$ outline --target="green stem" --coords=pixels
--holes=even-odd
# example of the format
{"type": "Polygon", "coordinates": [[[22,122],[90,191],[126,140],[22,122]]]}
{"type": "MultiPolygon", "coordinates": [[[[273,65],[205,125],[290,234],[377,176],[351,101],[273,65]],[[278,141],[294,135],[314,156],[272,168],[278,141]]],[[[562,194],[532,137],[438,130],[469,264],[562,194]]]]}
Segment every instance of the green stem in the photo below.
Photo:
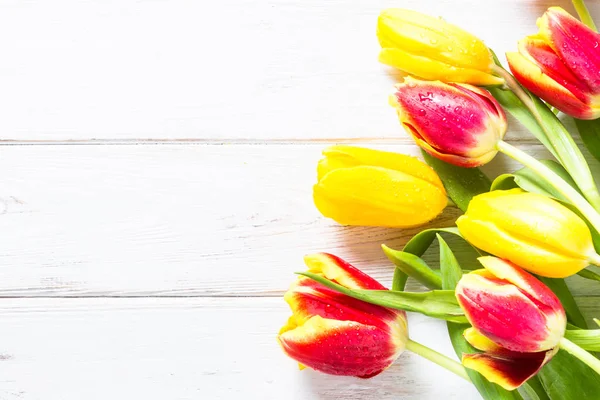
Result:
{"type": "Polygon", "coordinates": [[[560,342],[559,345],[560,348],[566,351],[587,365],[592,369],[598,374],[600,375],[600,360],[591,354],[574,343],[563,337],[560,342]]]}
{"type": "Polygon", "coordinates": [[[470,382],[471,381],[465,369],[462,364],[434,350],[419,343],[409,339],[406,345],[406,349],[435,363],[462,378],[470,382]]]}
{"type": "Polygon", "coordinates": [[[597,31],[597,28],[594,22],[584,1],[585,0],[571,0],[582,22],[590,28],[595,31],[597,31]]]}
{"type": "Polygon", "coordinates": [[[520,85],[512,75],[502,67],[495,65],[492,71],[504,79],[507,87],[517,96],[530,112],[535,119],[537,123],[544,132],[550,143],[553,148],[552,152],[556,155],[558,160],[573,178],[589,203],[598,211],[600,211],[600,194],[595,184],[594,178],[584,157],[574,140],[561,122],[557,120],[557,124],[562,128],[557,141],[557,136],[550,132],[534,101],[530,96],[520,85]],[[564,157],[565,153],[570,156],[564,157]]]}
{"type": "MultiPolygon", "coordinates": [[[[560,193],[570,202],[574,205],[596,230],[600,232],[600,215],[576,190],[550,169],[538,160],[519,149],[503,141],[499,141],[496,146],[497,150],[505,154],[531,169],[560,193]]],[[[589,255],[589,262],[595,265],[599,265],[600,258],[597,254],[589,255]]]]}

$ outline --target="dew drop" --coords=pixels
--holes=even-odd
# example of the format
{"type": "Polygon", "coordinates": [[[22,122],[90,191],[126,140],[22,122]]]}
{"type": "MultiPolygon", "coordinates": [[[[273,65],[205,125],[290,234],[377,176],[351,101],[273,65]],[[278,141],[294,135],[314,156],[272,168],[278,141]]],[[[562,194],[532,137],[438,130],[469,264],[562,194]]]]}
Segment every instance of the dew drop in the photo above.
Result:
{"type": "Polygon", "coordinates": [[[432,38],[431,40],[430,38],[430,43],[434,45],[438,43],[438,40],[434,38],[432,38]]]}
{"type": "Polygon", "coordinates": [[[419,111],[419,115],[424,116],[426,115],[426,111],[424,109],[420,109],[419,111]]]}
{"type": "Polygon", "coordinates": [[[450,46],[449,47],[448,45],[447,50],[451,52],[453,51],[453,48],[450,46]]]}
{"type": "Polygon", "coordinates": [[[593,47],[593,48],[597,48],[599,45],[598,41],[597,43],[596,41],[593,47]]]}

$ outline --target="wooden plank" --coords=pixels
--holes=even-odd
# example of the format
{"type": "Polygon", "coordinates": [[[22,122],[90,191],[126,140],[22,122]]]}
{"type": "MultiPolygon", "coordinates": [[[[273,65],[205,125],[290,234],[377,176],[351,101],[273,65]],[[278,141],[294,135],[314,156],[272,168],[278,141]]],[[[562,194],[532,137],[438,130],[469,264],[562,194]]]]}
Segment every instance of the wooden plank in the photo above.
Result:
{"type": "MultiPolygon", "coordinates": [[[[499,54],[516,49],[517,40],[536,31],[535,20],[554,0],[531,1],[521,0],[482,2],[474,0],[406,0],[401,3],[381,0],[326,1],[308,0],[141,1],[123,0],[116,3],[69,0],[45,1],[34,0],[23,2],[0,1],[0,50],[3,60],[0,70],[0,139],[25,140],[146,139],[295,139],[324,138],[398,138],[401,134],[393,110],[387,106],[386,97],[396,79],[391,71],[377,62],[378,45],[375,36],[376,17],[383,8],[400,6],[439,15],[481,37],[499,54]]],[[[600,1],[588,1],[595,17],[600,18],[600,1]]]]}
{"type": "MultiPolygon", "coordinates": [[[[276,344],[275,335],[290,313],[282,299],[245,298],[241,299],[6,299],[0,303],[0,315],[3,322],[3,339],[0,345],[0,399],[38,400],[123,399],[228,399],[239,397],[254,399],[399,399],[478,399],[477,393],[467,382],[415,355],[406,353],[389,369],[377,377],[367,380],[322,375],[309,370],[300,371],[292,360],[287,359],[276,344]]],[[[443,323],[417,315],[410,315],[411,336],[449,355],[454,356],[443,323]]]]}
{"type": "MultiPolygon", "coordinates": [[[[0,296],[215,296],[280,295],[294,278],[293,272],[303,270],[302,255],[327,250],[342,257],[389,285],[394,268],[379,249],[382,242],[399,249],[420,229],[394,229],[340,226],[320,215],[312,204],[311,189],[315,181],[315,168],[324,145],[286,145],[254,146],[250,145],[66,146],[0,146],[0,248],[0,296]]],[[[500,156],[485,168],[492,175],[517,167],[512,161],[500,156]]],[[[450,226],[458,214],[457,209],[449,209],[432,224],[439,227],[450,226]]],[[[407,154],[419,154],[414,146],[378,146],[407,154]]],[[[578,294],[598,294],[597,285],[588,283],[578,289],[578,294]]],[[[539,158],[547,157],[539,146],[524,146],[524,150],[539,158]]],[[[465,256],[468,246],[457,247],[458,255],[465,256]]]]}

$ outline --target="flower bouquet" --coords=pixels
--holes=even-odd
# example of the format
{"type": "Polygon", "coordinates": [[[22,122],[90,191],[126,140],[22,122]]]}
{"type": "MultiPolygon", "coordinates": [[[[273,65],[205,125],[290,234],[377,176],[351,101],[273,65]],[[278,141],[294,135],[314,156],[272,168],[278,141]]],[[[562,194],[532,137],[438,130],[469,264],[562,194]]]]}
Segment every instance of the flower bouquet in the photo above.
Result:
{"type": "Polygon", "coordinates": [[[323,252],[304,257],[307,268],[284,295],[293,313],[277,337],[283,351],[301,365],[328,374],[369,378],[385,371],[405,349],[422,356],[474,384],[484,399],[600,399],[600,361],[593,352],[600,351],[600,329],[588,325],[563,278],[576,274],[585,279],[600,281],[596,266],[600,266],[600,195],[590,168],[563,120],[572,117],[583,142],[593,157],[600,159],[600,37],[583,1],[574,1],[580,20],[560,8],[551,6],[538,20],[539,32],[519,41],[518,51],[507,53],[508,71],[482,40],[441,19],[402,9],[383,10],[377,22],[377,36],[381,46],[380,61],[403,72],[403,81],[396,84],[389,98],[402,126],[422,150],[425,162],[405,155],[350,146],[327,147],[317,169],[317,183],[313,189],[314,202],[321,214],[341,224],[403,228],[425,225],[439,215],[450,202],[464,212],[452,227],[422,230],[401,249],[381,248],[395,267],[391,290],[340,258],[323,252]],[[446,321],[449,336],[458,358],[448,358],[409,337],[406,310],[446,321]],[[547,148],[554,159],[541,161],[503,140],[508,127],[506,111],[518,120],[547,148]],[[523,168],[491,179],[477,168],[491,161],[499,151],[523,164],[523,168]],[[446,238],[450,235],[471,245],[478,255],[459,262],[446,238]],[[439,244],[439,266],[429,265],[422,257],[436,239],[439,244]],[[428,290],[410,293],[404,289],[409,276],[428,290]]]}

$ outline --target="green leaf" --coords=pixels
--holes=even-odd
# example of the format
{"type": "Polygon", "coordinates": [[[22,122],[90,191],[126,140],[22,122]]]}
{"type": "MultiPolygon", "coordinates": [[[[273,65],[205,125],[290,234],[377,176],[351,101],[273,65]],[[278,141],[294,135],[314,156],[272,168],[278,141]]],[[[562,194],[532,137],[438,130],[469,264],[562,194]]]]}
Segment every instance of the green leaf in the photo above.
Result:
{"type": "Polygon", "coordinates": [[[349,289],[343,286],[337,284],[319,275],[307,272],[297,273],[312,279],[329,288],[351,297],[373,304],[395,309],[416,312],[432,317],[449,321],[463,323],[467,321],[463,311],[456,301],[454,291],[450,290],[437,290],[419,293],[406,292],[383,290],[373,290],[349,289]]]}
{"type": "Polygon", "coordinates": [[[567,330],[565,336],[567,339],[576,344],[585,350],[597,352],[600,351],[600,329],[592,329],[588,330],[584,329],[579,329],[575,330],[567,330]]]}
{"type": "Polygon", "coordinates": [[[598,281],[600,281],[600,275],[588,269],[584,269],[580,271],[576,274],[586,279],[598,281]]]}
{"type": "Polygon", "coordinates": [[[507,111],[529,130],[556,158],[558,158],[556,153],[544,130],[540,127],[535,118],[522,102],[513,92],[497,87],[485,87],[504,108],[507,111]]]}
{"type": "Polygon", "coordinates": [[[457,260],[454,254],[442,237],[438,234],[436,234],[440,248],[440,269],[442,278],[442,288],[447,289],[454,290],[462,276],[462,269],[457,260]]]}
{"type": "Polygon", "coordinates": [[[405,274],[411,277],[430,289],[437,289],[441,288],[441,277],[428,266],[426,262],[419,257],[413,254],[401,251],[394,250],[382,244],[382,248],[387,257],[393,262],[395,266],[405,274]]]}
{"type": "Polygon", "coordinates": [[[499,190],[508,190],[520,187],[516,183],[514,174],[502,174],[495,179],[492,183],[490,191],[499,190]]]}
{"type": "MultiPolygon", "coordinates": [[[[568,200],[553,187],[544,180],[538,177],[537,173],[526,167],[514,172],[514,180],[517,185],[527,191],[539,194],[556,199],[563,202],[568,202],[568,200]]],[[[539,160],[541,162],[573,187],[574,189],[579,190],[576,184],[564,168],[556,162],[552,160],[539,160]]]]}
{"type": "Polygon", "coordinates": [[[574,119],[576,126],[583,141],[589,152],[593,156],[598,160],[600,160],[600,119],[592,120],[584,120],[574,119]]]}
{"type": "Polygon", "coordinates": [[[536,375],[531,378],[527,381],[518,389],[521,394],[525,399],[532,400],[550,400],[541,382],[540,378],[536,375]]]}
{"type": "Polygon", "coordinates": [[[423,156],[426,162],[434,169],[441,179],[448,194],[452,200],[463,212],[466,211],[468,204],[473,196],[490,191],[491,183],[488,177],[477,168],[464,168],[452,165],[431,156],[427,153],[423,151],[423,156]]]}
{"type": "Polygon", "coordinates": [[[600,392],[600,375],[596,374],[592,369],[564,350],[560,350],[544,368],[537,374],[551,400],[572,400],[597,399],[600,392]]]}
{"type": "Polygon", "coordinates": [[[568,287],[563,279],[549,278],[536,276],[540,280],[553,291],[560,300],[566,313],[569,322],[578,327],[583,328],[587,328],[587,323],[568,287]]]}

